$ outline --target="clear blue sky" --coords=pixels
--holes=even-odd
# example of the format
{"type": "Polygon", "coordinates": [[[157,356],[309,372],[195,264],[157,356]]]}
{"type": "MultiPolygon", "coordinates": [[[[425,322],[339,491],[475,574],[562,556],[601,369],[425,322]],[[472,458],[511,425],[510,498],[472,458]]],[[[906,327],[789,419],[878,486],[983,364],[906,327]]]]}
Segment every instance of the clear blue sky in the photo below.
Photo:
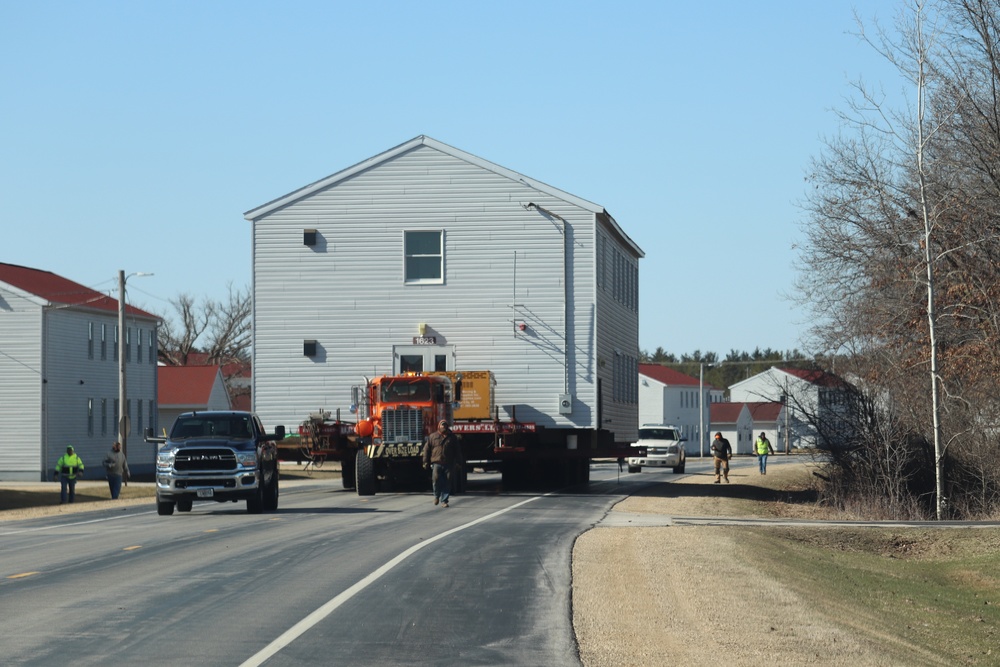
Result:
{"type": "MultiPolygon", "coordinates": [[[[250,227],[243,212],[423,134],[604,206],[647,254],[640,264],[640,348],[680,353],[800,347],[805,318],[781,295],[791,288],[807,166],[839,124],[834,112],[859,76],[896,85],[884,63],[856,38],[852,1],[690,2],[673,1],[387,2],[195,2],[0,0],[0,261],[48,270],[105,292],[116,287],[117,270],[154,272],[156,276],[129,280],[129,301],[155,312],[170,312],[168,300],[181,293],[222,299],[228,283],[248,287],[250,280],[250,227]]],[[[871,0],[859,4],[860,17],[891,24],[900,2],[871,0]]]]}

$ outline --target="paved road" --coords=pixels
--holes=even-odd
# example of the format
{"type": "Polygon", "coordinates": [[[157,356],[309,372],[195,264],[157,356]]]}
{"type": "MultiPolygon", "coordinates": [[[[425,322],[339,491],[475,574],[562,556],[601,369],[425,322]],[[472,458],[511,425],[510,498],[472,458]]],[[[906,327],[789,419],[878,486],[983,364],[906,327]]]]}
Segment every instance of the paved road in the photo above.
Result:
{"type": "Polygon", "coordinates": [[[596,466],[589,486],[549,495],[499,494],[497,476],[473,475],[470,494],[457,498],[450,509],[434,507],[426,494],[396,494],[362,498],[328,482],[283,489],[278,513],[247,515],[243,504],[197,504],[192,513],[160,518],[150,506],[0,524],[0,611],[4,619],[4,664],[49,665],[68,659],[78,665],[140,664],[285,665],[345,663],[357,665],[579,665],[572,629],[570,602],[570,556],[575,537],[604,517],[611,505],[642,484],[673,477],[669,471],[620,476],[615,465],[596,466]]]}

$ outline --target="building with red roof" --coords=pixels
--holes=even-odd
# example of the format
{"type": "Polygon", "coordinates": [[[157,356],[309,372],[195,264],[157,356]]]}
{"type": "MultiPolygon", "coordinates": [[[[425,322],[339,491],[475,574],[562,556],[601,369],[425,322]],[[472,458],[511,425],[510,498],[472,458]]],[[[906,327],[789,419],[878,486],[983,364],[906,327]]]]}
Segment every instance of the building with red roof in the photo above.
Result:
{"type": "Polygon", "coordinates": [[[177,416],[184,412],[210,410],[227,410],[234,409],[222,375],[221,367],[217,365],[190,366],[160,366],[158,374],[159,418],[160,429],[168,434],[177,416]]]}
{"type": "MultiPolygon", "coordinates": [[[[639,414],[640,424],[668,424],[677,427],[687,442],[686,447],[688,454],[697,455],[702,422],[709,423],[709,405],[724,400],[723,391],[706,384],[701,387],[703,398],[699,402],[699,379],[658,364],[640,363],[638,367],[639,373],[639,414]]],[[[707,452],[708,438],[703,438],[702,449],[707,452]]]]}
{"type": "Polygon", "coordinates": [[[127,399],[124,413],[128,415],[132,441],[140,445],[126,449],[133,474],[152,472],[156,449],[142,443],[139,435],[146,426],[157,426],[156,335],[159,317],[134,306],[125,306],[125,332],[119,332],[119,304],[118,299],[48,271],[0,262],[0,432],[10,435],[0,440],[0,480],[36,481],[49,479],[58,459],[71,444],[88,469],[99,475],[100,463],[116,438],[119,412],[119,336],[124,334],[127,399]]]}

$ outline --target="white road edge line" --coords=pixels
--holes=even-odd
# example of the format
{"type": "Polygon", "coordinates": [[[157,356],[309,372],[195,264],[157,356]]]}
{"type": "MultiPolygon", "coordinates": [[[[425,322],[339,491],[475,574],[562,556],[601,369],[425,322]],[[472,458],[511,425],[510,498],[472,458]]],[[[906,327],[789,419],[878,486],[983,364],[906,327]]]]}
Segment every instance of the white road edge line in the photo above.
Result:
{"type": "Polygon", "coordinates": [[[328,616],[342,605],[409,557],[423,548],[443,538],[494,518],[545,496],[535,496],[488,515],[438,534],[411,547],[398,555],[308,615],[282,634],[263,649],[242,663],[239,667],[258,667],[328,616]]]}

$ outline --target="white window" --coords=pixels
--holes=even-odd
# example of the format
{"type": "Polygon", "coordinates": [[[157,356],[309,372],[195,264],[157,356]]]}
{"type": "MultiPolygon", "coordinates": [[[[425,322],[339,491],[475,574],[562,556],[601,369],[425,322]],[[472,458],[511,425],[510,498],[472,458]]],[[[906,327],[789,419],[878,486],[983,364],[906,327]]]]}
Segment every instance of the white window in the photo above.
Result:
{"type": "Polygon", "coordinates": [[[94,325],[91,321],[88,325],[88,359],[94,359],[94,325]]]}
{"type": "Polygon", "coordinates": [[[101,325],[101,351],[100,356],[101,360],[107,360],[107,326],[104,322],[101,325]]]}
{"type": "Polygon", "coordinates": [[[93,399],[87,399],[87,424],[88,436],[94,436],[94,404],[93,399]]]}
{"type": "Polygon", "coordinates": [[[442,284],[444,280],[443,231],[404,231],[404,284],[442,284]]]}
{"type": "Polygon", "coordinates": [[[141,363],[142,361],[143,332],[142,328],[138,328],[137,331],[136,358],[136,363],[141,363]]]}

